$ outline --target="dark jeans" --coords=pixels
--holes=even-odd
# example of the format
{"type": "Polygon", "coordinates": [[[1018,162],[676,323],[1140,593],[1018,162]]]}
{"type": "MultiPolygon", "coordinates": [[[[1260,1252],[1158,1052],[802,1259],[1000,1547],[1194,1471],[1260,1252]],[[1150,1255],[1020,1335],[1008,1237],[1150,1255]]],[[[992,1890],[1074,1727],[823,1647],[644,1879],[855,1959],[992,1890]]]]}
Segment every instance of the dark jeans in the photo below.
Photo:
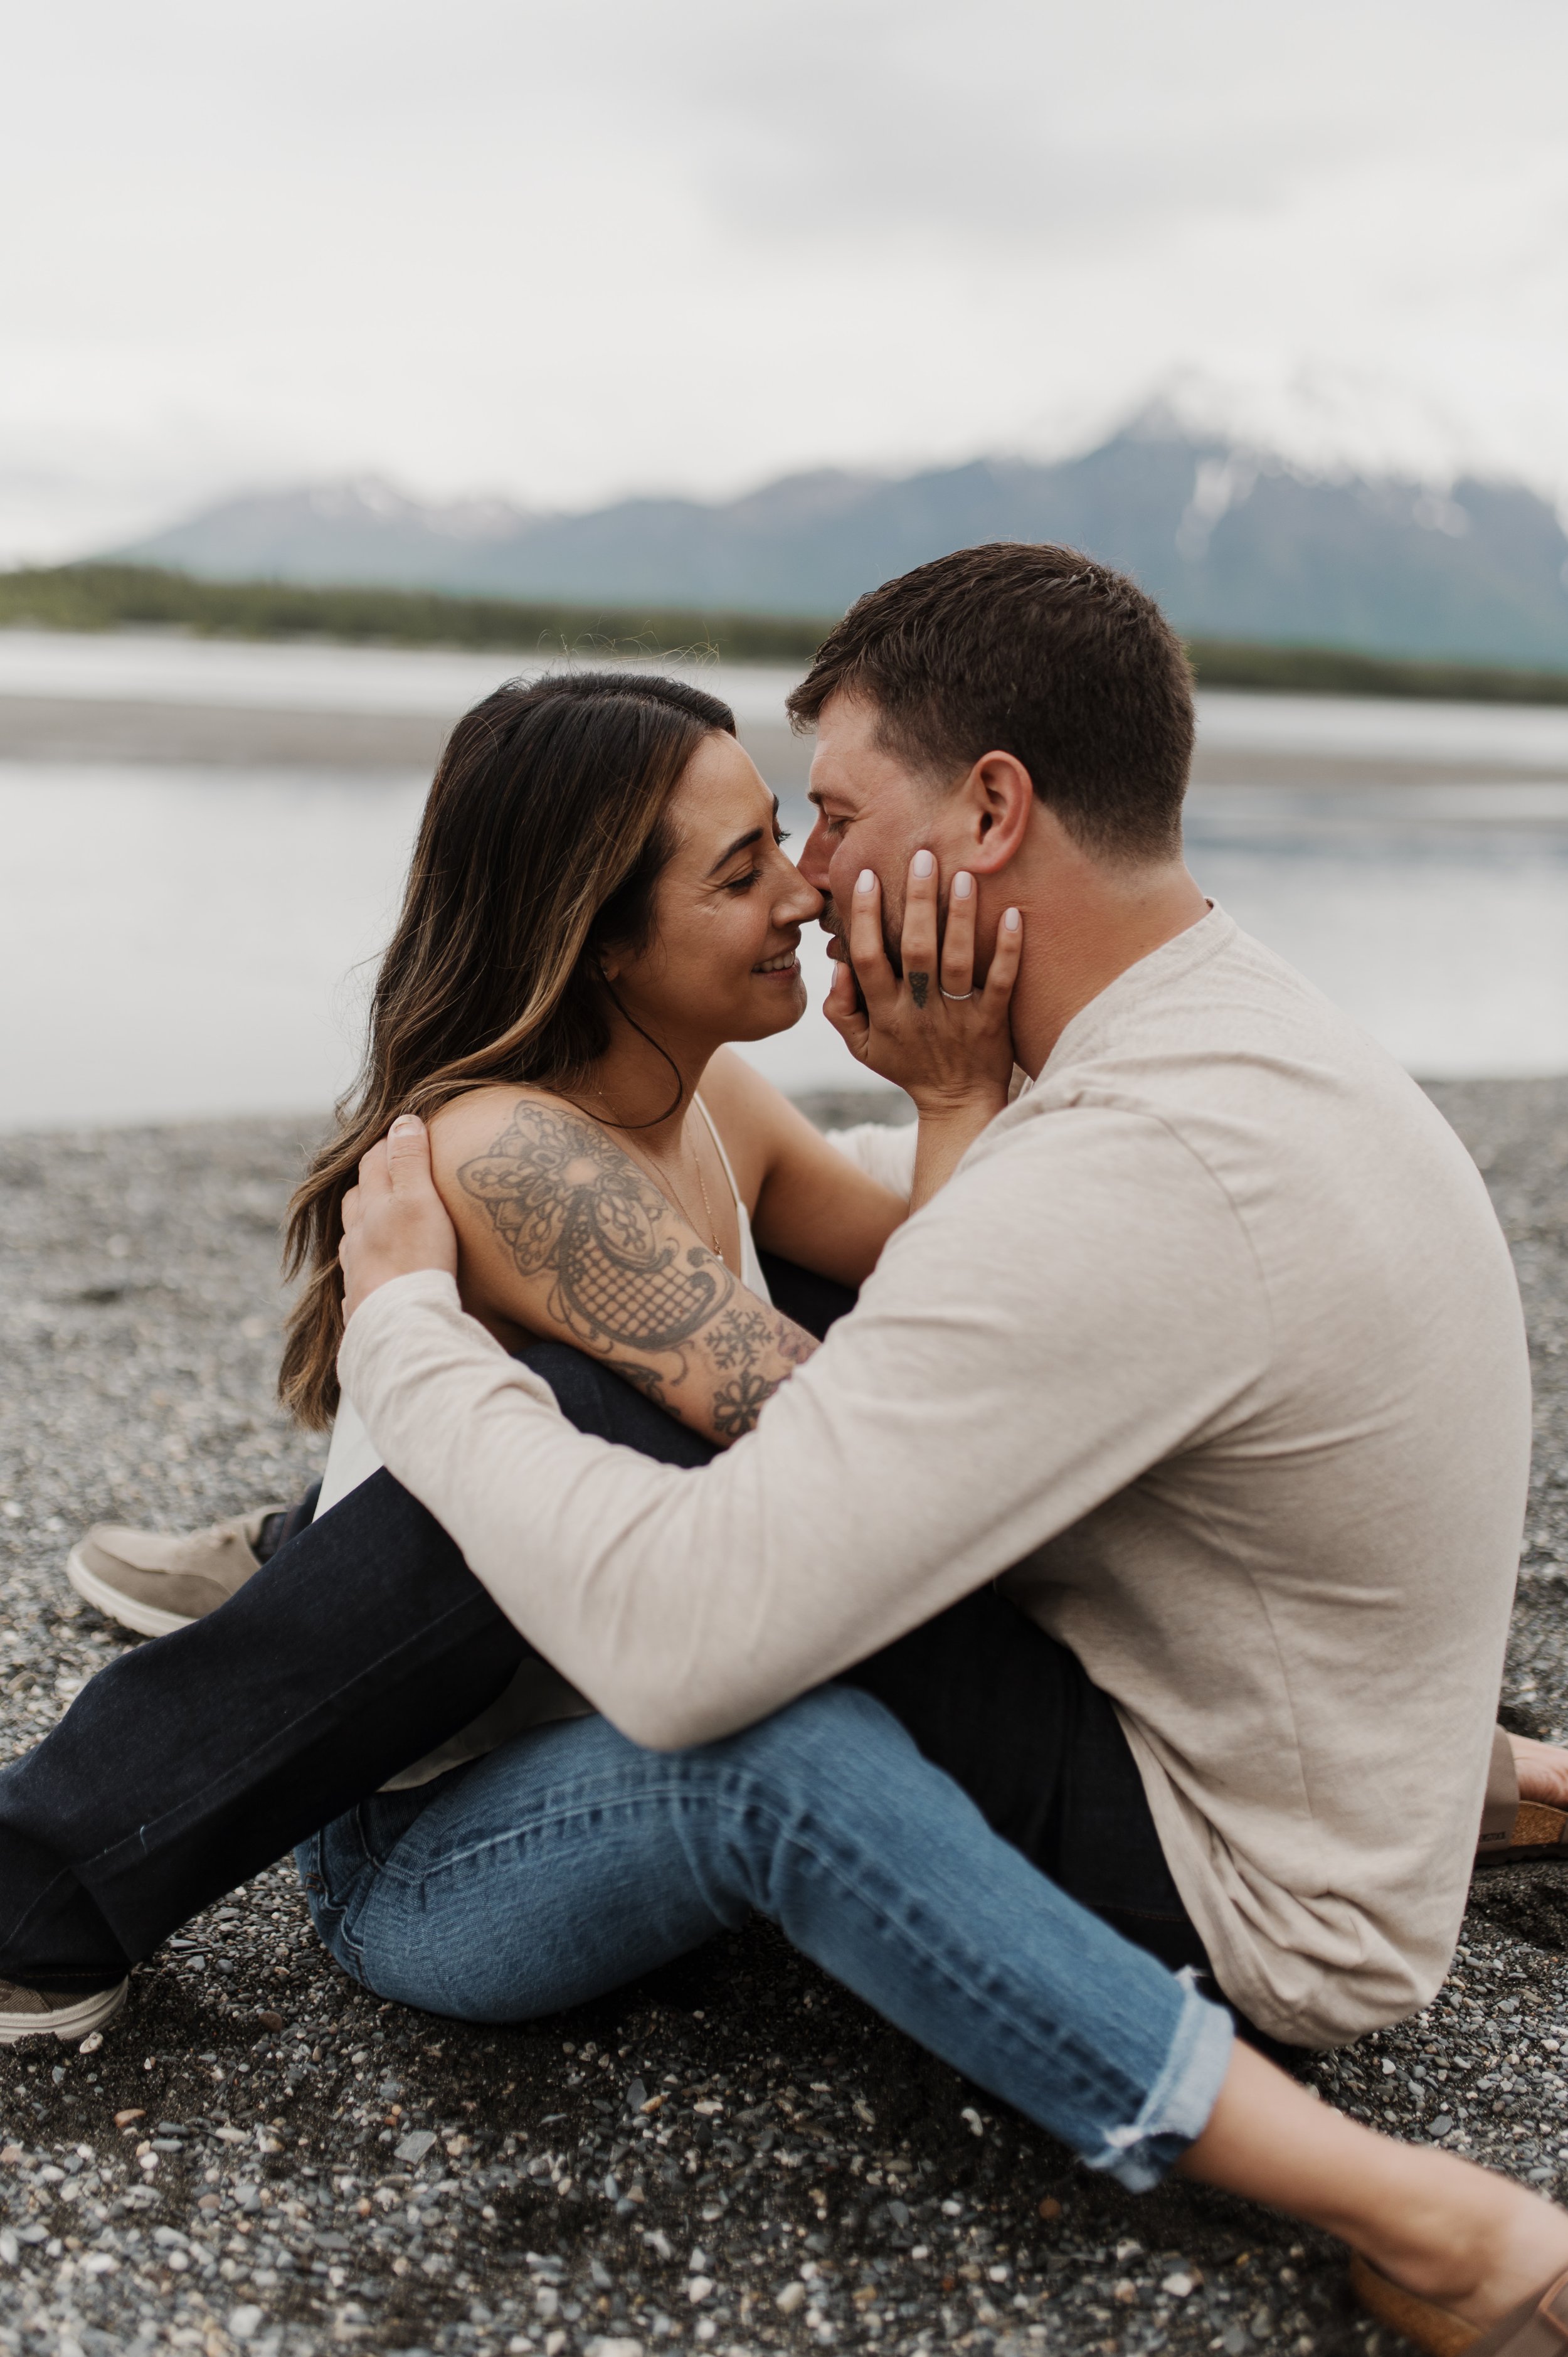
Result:
{"type": "MultiPolygon", "coordinates": [[[[183,1922],[447,1738],[499,1697],[530,1648],[466,1567],[452,1540],[388,1472],[381,1472],[292,1539],[216,1614],[122,1656],[91,1681],[44,1743],[0,1775],[0,1978],[68,1992],[113,1983],[183,1922]]],[[[1136,1769],[1112,1706],[1069,1653],[988,1587],[848,1674],[899,1717],[926,1755],[965,1788],[994,1827],[1060,1886],[1171,1966],[1208,1963],[1165,1866],[1136,1769]]],[[[576,1426],[671,1463],[699,1465],[713,1448],[584,1356],[561,1345],[541,1345],[525,1353],[576,1426]]],[[[778,1266],[769,1271],[780,1298],[825,1325],[821,1279],[804,1298],[778,1266]]]]}

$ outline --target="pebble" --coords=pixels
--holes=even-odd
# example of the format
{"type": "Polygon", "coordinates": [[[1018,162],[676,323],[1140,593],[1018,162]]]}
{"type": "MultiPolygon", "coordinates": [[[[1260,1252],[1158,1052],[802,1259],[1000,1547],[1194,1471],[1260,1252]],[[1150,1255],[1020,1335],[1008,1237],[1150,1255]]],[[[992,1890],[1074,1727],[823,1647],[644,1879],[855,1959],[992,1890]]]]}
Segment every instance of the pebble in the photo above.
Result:
{"type": "MultiPolygon", "coordinates": [[[[961,2350],[987,2357],[1345,2352],[1369,2337],[1347,2298],[1342,2252],[1254,2209],[1175,2181],[1140,2201],[1078,2169],[1045,2137],[875,2019],[756,1922],[646,1983],[553,2020],[507,2029],[432,2020],[349,1985],[317,1944],[287,1860],[218,1906],[136,1972],[130,2005],[92,2048],[0,2050],[0,2351],[317,2357],[355,2347],[378,2357],[663,2357],[671,2351],[961,2350]]],[[[70,1538],[95,1518],[180,1525],[296,1493],[320,1466],[321,1445],[287,1428],[271,1403],[277,1344],[276,1226],[302,1148],[293,1125],[251,1122],[0,1142],[0,1756],[24,1750],[124,1640],[74,1598],[60,1576],[70,1538]]],[[[1450,1982],[1418,2018],[1305,2067],[1322,2093],[1407,2138],[1440,2141],[1555,2191],[1568,2187],[1568,1867],[1498,1873],[1478,1882],[1450,1982]]],[[[1433,1092],[1480,1157],[1515,1248],[1536,1357],[1538,1453],[1505,1695],[1516,1725],[1546,1736],[1568,1725],[1568,1083],[1451,1083],[1433,1092]]]]}

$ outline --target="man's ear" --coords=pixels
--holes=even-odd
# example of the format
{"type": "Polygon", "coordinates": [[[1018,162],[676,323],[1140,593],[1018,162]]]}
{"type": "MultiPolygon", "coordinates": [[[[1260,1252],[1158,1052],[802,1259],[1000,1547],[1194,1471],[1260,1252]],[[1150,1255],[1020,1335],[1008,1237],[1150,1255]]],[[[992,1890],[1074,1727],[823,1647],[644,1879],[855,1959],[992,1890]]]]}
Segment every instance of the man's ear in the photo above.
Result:
{"type": "Polygon", "coordinates": [[[1021,851],[1035,803],[1033,781],[1024,764],[1011,754],[991,751],[976,761],[957,791],[962,809],[963,860],[976,875],[998,875],[1007,868],[1021,851]]]}

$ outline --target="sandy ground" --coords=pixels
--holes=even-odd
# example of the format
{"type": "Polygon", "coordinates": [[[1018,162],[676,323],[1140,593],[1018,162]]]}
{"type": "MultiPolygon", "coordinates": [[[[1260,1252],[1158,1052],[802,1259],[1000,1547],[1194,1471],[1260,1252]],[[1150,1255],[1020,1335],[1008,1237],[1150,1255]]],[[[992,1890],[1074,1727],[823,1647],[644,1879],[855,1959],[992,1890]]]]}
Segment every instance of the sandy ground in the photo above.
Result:
{"type": "MultiPolygon", "coordinates": [[[[0,2054],[0,2349],[97,2357],[157,2346],[292,2356],[332,2348],[612,2357],[671,2349],[960,2348],[1024,2357],[1044,2351],[1375,2352],[1378,2338],[1349,2309],[1337,2251],[1242,2205],[1176,2185],[1138,2201],[1085,2175],[1046,2136],[915,2049],[755,1924],[654,1979],[575,2014],[510,2029],[467,2028],[386,2005],[349,1983],[318,1949],[287,1865],[263,1875],[137,1971],[128,2008],[91,2052],[35,2044],[0,2054]]],[[[0,1751],[27,1749],[124,1640],[73,1598],[59,1571],[71,1535],[97,1517],[189,1525],[237,1505],[287,1498],[320,1462],[270,1404],[277,1340],[276,1229],[306,1125],[252,1123],[0,1140],[0,1751]]],[[[1322,2092],[1406,2136],[1443,2139],[1568,2195],[1568,1867],[1497,1875],[1477,1889],[1449,1986],[1423,2016],[1310,2068],[1322,2092]]],[[[1536,1355],[1538,1447],[1506,1700],[1520,1727],[1546,1733],[1568,1723],[1568,1082],[1483,1082],[1435,1092],[1485,1169],[1517,1255],[1536,1355]]]]}

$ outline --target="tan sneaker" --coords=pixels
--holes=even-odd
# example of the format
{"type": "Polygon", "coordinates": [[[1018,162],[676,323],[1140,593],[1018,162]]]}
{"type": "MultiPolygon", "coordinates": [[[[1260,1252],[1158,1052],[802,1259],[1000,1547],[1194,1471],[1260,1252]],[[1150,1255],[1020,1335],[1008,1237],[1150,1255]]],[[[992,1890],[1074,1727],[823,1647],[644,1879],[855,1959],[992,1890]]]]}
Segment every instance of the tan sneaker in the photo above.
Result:
{"type": "Polygon", "coordinates": [[[111,2020],[125,2001],[129,1983],[126,1979],[109,1988],[83,1995],[51,1994],[0,1980],[0,2046],[12,2045],[29,2036],[51,2034],[60,2040],[79,2041],[111,2020]]]}
{"type": "Polygon", "coordinates": [[[286,1509],[270,1505],[247,1515],[223,1520],[188,1535],[145,1531],[114,1524],[95,1524],[70,1552],[66,1567],[70,1582],[83,1598],[120,1624],[148,1637],[167,1634],[220,1608],[261,1567],[257,1549],[265,1522],[286,1509]]]}

